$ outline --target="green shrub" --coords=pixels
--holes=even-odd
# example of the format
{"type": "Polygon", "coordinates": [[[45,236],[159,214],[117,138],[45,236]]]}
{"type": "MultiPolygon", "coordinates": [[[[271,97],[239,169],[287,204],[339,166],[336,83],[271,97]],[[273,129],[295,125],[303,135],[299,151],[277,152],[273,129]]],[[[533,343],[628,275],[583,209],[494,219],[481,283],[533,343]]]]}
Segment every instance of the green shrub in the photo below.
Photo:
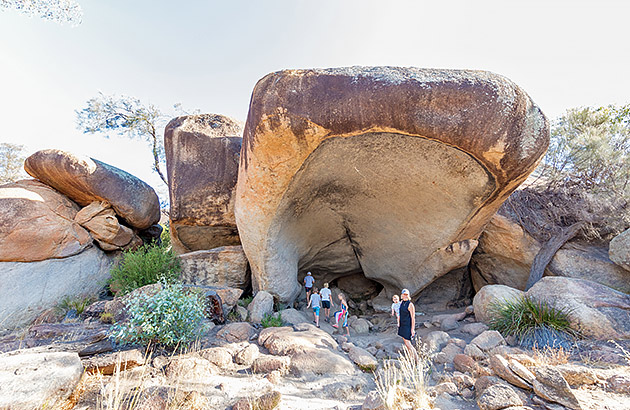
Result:
{"type": "Polygon", "coordinates": [[[261,324],[263,328],[274,327],[280,327],[283,325],[283,321],[279,312],[277,316],[276,316],[272,314],[265,314],[265,315],[261,321],[261,324]]]}
{"type": "Polygon", "coordinates": [[[165,283],[160,291],[151,297],[141,293],[131,299],[127,305],[129,320],[121,324],[115,325],[112,331],[112,336],[117,342],[147,345],[152,343],[169,347],[183,346],[194,340],[202,334],[204,330],[203,322],[205,317],[204,312],[204,303],[198,295],[189,292],[180,284],[171,284],[165,283]]]}
{"type": "Polygon", "coordinates": [[[87,307],[97,300],[91,296],[83,296],[75,297],[65,296],[55,307],[55,313],[59,316],[65,316],[69,311],[74,310],[76,311],[77,315],[81,315],[87,307]]]}
{"type": "Polygon", "coordinates": [[[249,296],[238,300],[238,305],[247,308],[248,305],[252,302],[253,298],[253,296],[249,296]]]}
{"type": "Polygon", "coordinates": [[[567,347],[567,342],[579,335],[571,326],[569,319],[570,311],[557,308],[543,301],[537,301],[527,296],[495,303],[490,306],[490,328],[498,331],[505,336],[515,336],[520,343],[529,347],[567,347]]]}
{"type": "Polygon", "coordinates": [[[117,295],[124,295],[136,289],[146,285],[161,282],[171,283],[178,279],[181,271],[180,261],[171,249],[163,245],[161,246],[152,244],[150,245],[145,245],[133,251],[125,251],[117,266],[111,270],[111,278],[109,282],[110,290],[117,295]]]}

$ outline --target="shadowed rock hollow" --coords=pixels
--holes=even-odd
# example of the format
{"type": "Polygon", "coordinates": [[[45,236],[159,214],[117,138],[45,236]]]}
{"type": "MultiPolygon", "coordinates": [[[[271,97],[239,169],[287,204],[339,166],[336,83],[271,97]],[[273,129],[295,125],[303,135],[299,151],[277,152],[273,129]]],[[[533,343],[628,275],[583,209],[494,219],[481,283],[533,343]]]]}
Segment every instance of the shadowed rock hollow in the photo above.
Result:
{"type": "Polygon", "coordinates": [[[253,93],[245,129],[238,180],[235,214],[243,246],[251,265],[254,290],[267,290],[283,301],[291,301],[299,294],[298,271],[312,270],[315,274],[338,277],[359,272],[384,286],[386,297],[406,286],[415,295],[440,276],[467,264],[483,227],[504,200],[536,166],[548,146],[548,123],[543,114],[522,89],[503,77],[488,72],[384,67],[372,68],[356,67],[320,70],[288,70],[271,74],[259,81],[253,93]]]}

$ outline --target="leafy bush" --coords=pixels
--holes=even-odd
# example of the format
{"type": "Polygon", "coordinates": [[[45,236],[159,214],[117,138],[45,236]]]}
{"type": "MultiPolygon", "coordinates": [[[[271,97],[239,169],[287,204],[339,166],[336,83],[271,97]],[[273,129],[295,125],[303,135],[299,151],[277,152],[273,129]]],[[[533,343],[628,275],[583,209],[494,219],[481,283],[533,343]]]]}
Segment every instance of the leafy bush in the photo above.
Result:
{"type": "Polygon", "coordinates": [[[110,289],[118,295],[124,295],[136,289],[146,285],[156,283],[160,281],[168,283],[172,283],[179,278],[181,267],[179,260],[172,250],[163,245],[161,246],[152,244],[142,246],[136,250],[123,252],[122,257],[117,265],[111,270],[110,289]]]}
{"type": "Polygon", "coordinates": [[[277,316],[270,314],[265,314],[265,315],[261,321],[261,325],[265,328],[272,327],[279,327],[283,326],[283,321],[281,315],[280,316],[279,312],[277,316]]]}
{"type": "Polygon", "coordinates": [[[527,347],[559,347],[568,348],[572,340],[579,334],[571,328],[569,318],[570,312],[564,309],[557,308],[543,301],[537,301],[527,296],[495,303],[490,306],[491,319],[489,324],[491,329],[496,330],[506,336],[515,336],[520,344],[527,347]]]}
{"type": "Polygon", "coordinates": [[[194,340],[201,335],[204,330],[203,322],[205,317],[204,312],[204,303],[198,295],[186,291],[183,285],[165,283],[160,291],[151,296],[141,293],[131,299],[127,304],[127,308],[129,315],[129,321],[113,326],[112,335],[117,342],[147,345],[151,343],[171,347],[182,346],[194,340]]]}
{"type": "Polygon", "coordinates": [[[91,296],[83,296],[75,297],[65,296],[55,307],[55,313],[59,316],[65,316],[68,312],[72,310],[76,311],[76,315],[81,315],[87,307],[97,300],[91,296]]]}

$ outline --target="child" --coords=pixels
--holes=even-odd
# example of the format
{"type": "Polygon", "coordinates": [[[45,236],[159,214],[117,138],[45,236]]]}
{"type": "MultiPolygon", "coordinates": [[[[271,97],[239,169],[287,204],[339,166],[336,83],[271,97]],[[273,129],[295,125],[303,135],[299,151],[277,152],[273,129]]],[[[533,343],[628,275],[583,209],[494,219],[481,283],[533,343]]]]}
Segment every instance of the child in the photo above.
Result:
{"type": "Polygon", "coordinates": [[[319,318],[320,306],[321,298],[318,292],[317,288],[313,288],[313,290],[308,303],[307,308],[312,306],[314,315],[314,321],[315,323],[318,328],[320,327],[319,322],[319,318]]]}
{"type": "Polygon", "coordinates": [[[346,333],[348,337],[350,336],[349,332],[348,323],[347,318],[348,320],[348,306],[344,295],[341,292],[338,296],[340,303],[340,311],[335,312],[334,316],[337,323],[332,326],[338,329],[340,322],[342,327],[346,329],[346,333]]]}
{"type": "Polygon", "coordinates": [[[307,274],[304,279],[304,283],[306,292],[306,296],[307,300],[309,300],[311,295],[312,288],[314,283],[314,279],[311,274],[310,270],[307,274]]]}
{"type": "Polygon", "coordinates": [[[395,315],[397,319],[397,327],[400,327],[400,304],[401,306],[400,300],[398,295],[394,295],[392,299],[393,302],[391,306],[391,315],[393,316],[395,315]]]}
{"type": "Polygon", "coordinates": [[[322,301],[322,308],[324,309],[325,319],[326,322],[329,322],[329,317],[330,309],[333,305],[331,301],[331,292],[329,288],[329,284],[328,283],[324,283],[324,287],[320,290],[320,294],[322,301]]]}

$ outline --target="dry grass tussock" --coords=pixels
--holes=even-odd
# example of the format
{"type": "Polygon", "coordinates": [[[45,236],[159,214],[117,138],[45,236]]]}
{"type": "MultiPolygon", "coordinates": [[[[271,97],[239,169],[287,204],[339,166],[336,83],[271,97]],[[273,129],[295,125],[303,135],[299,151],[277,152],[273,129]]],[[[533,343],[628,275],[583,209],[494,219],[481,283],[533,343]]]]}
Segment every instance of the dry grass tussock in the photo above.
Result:
{"type": "MultiPolygon", "coordinates": [[[[190,410],[206,408],[204,397],[194,392],[183,391],[181,387],[185,381],[180,375],[175,380],[167,378],[164,370],[160,370],[158,375],[151,372],[148,366],[142,366],[131,371],[125,370],[121,363],[122,359],[118,358],[114,372],[111,376],[105,376],[99,373],[84,376],[82,393],[88,390],[96,390],[96,410],[138,410],[156,407],[171,410],[190,410]]],[[[152,349],[148,347],[145,357],[145,362],[152,356],[152,349]]],[[[200,348],[194,345],[187,353],[193,353],[200,348]]],[[[171,358],[176,354],[172,353],[171,358]]]]}
{"type": "Polygon", "coordinates": [[[564,364],[568,364],[571,354],[569,351],[561,347],[559,348],[553,348],[548,346],[540,349],[538,348],[533,348],[533,353],[532,357],[538,366],[555,366],[564,364]]]}
{"type": "Polygon", "coordinates": [[[382,368],[376,372],[375,379],[378,394],[384,402],[387,409],[394,410],[408,409],[419,410],[432,409],[433,407],[430,397],[426,390],[427,376],[427,372],[430,366],[430,359],[426,351],[422,342],[416,342],[416,352],[411,352],[403,348],[397,360],[386,361],[382,368]]]}

